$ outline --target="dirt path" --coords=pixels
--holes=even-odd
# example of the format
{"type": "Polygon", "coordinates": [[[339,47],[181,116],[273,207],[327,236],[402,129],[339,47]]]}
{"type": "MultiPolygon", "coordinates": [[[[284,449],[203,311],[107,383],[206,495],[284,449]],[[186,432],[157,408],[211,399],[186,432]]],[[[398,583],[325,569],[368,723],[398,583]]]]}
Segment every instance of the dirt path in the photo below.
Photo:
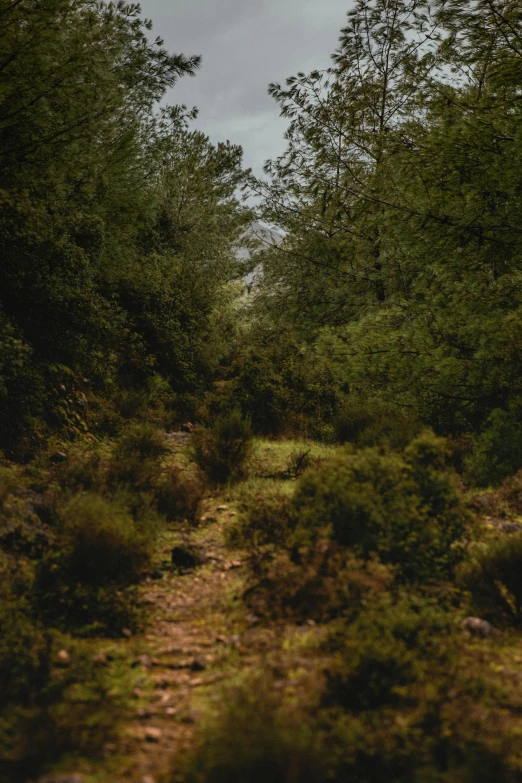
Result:
{"type": "MultiPolygon", "coordinates": [[[[208,558],[208,563],[182,575],[167,572],[161,580],[148,582],[141,599],[148,616],[148,628],[143,640],[135,638],[131,642],[146,651],[136,657],[134,664],[144,672],[134,693],[140,705],[137,709],[135,719],[126,730],[122,746],[112,750],[123,760],[116,778],[110,780],[137,783],[161,783],[169,773],[172,781],[173,759],[187,752],[191,745],[193,734],[203,718],[206,704],[220,698],[219,685],[248,665],[249,652],[242,642],[249,621],[239,599],[245,570],[241,553],[230,553],[224,545],[224,526],[235,515],[216,501],[208,501],[205,507],[203,527],[197,534],[197,542],[208,558]]],[[[167,560],[172,546],[166,546],[164,554],[167,560]]]]}

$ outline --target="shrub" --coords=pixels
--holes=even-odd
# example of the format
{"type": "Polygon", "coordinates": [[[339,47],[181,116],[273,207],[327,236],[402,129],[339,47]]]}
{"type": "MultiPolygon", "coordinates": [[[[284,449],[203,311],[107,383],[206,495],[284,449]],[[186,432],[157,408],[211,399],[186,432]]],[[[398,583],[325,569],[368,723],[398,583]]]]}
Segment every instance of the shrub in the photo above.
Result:
{"type": "Polygon", "coordinates": [[[0,546],[7,552],[23,554],[33,557],[39,557],[47,546],[49,533],[45,526],[37,515],[36,503],[32,502],[35,498],[34,494],[29,495],[27,480],[15,466],[0,464],[0,546]]]}
{"type": "Polygon", "coordinates": [[[336,664],[329,673],[329,684],[326,700],[339,703],[349,710],[374,709],[395,703],[405,696],[404,687],[428,675],[431,667],[447,659],[454,647],[448,644],[451,635],[452,623],[451,617],[439,609],[435,602],[407,596],[402,596],[395,602],[386,596],[361,613],[357,620],[347,628],[342,648],[336,664]]]}
{"type": "Polygon", "coordinates": [[[167,452],[164,436],[157,428],[148,423],[132,423],[123,433],[118,442],[114,455],[116,457],[138,456],[144,459],[160,457],[167,452]]]}
{"type": "Polygon", "coordinates": [[[476,438],[474,452],[466,461],[467,467],[471,477],[479,486],[500,485],[502,481],[522,468],[522,423],[521,412],[522,404],[520,400],[514,400],[507,409],[494,409],[488,418],[481,434],[476,438]]]}
{"type": "Polygon", "coordinates": [[[105,452],[108,446],[86,442],[80,442],[72,445],[67,452],[67,459],[63,462],[58,464],[55,469],[55,474],[61,488],[75,491],[82,490],[90,490],[103,485],[105,480],[106,465],[105,452]]]}
{"type": "Polygon", "coordinates": [[[517,473],[504,481],[498,492],[498,498],[501,506],[507,507],[509,511],[516,515],[522,515],[522,471],[518,471],[517,473]]]}
{"type": "Polygon", "coordinates": [[[357,401],[349,398],[347,407],[335,417],[333,421],[336,440],[341,444],[350,443],[359,447],[364,447],[381,445],[394,449],[402,449],[419,433],[419,425],[417,421],[395,406],[387,405],[380,401],[374,400],[357,401]]]}
{"type": "Polygon", "coordinates": [[[285,434],[290,435],[306,434],[312,437],[333,419],[339,408],[342,394],[331,366],[324,354],[313,349],[305,350],[302,341],[287,330],[279,330],[277,334],[272,331],[267,332],[262,327],[254,339],[249,334],[245,343],[235,348],[236,354],[229,372],[225,399],[218,401],[221,406],[236,406],[249,417],[256,434],[275,435],[285,434]]]}
{"type": "Polygon", "coordinates": [[[105,744],[117,738],[122,720],[127,717],[131,690],[135,674],[130,675],[128,661],[123,666],[116,653],[108,665],[100,666],[93,659],[92,646],[84,642],[67,639],[66,644],[71,657],[70,666],[61,669],[51,668],[49,664],[63,644],[57,637],[51,650],[51,636],[47,634],[45,675],[31,693],[31,702],[0,703],[0,746],[2,750],[2,764],[0,770],[0,783],[20,783],[38,778],[43,771],[66,754],[93,757],[101,755],[105,744]]]}
{"type": "Polygon", "coordinates": [[[475,603],[480,610],[491,616],[494,622],[498,622],[499,612],[507,619],[517,624],[521,624],[522,618],[522,534],[518,533],[503,538],[490,545],[486,550],[479,554],[474,564],[468,569],[463,578],[465,586],[470,590],[475,603]]]}
{"type": "Polygon", "coordinates": [[[69,566],[77,581],[89,584],[104,584],[115,581],[127,581],[138,575],[150,557],[150,542],[144,532],[139,530],[126,507],[114,499],[108,499],[94,493],[73,496],[60,510],[60,517],[63,525],[64,545],[69,566]]]}
{"type": "Polygon", "coordinates": [[[382,454],[375,449],[366,449],[340,457],[314,471],[310,471],[301,478],[293,502],[299,521],[296,531],[296,541],[305,544],[313,540],[319,530],[326,528],[334,540],[353,549],[356,554],[365,557],[375,551],[383,561],[399,565],[402,578],[415,581],[448,576],[461,553],[456,543],[462,535],[469,517],[452,477],[444,470],[444,442],[427,432],[415,439],[402,455],[390,453],[382,454]]]}
{"type": "Polygon", "coordinates": [[[14,466],[0,462],[0,511],[4,511],[4,505],[11,494],[15,492],[18,485],[17,476],[17,472],[14,466]]]}
{"type": "Polygon", "coordinates": [[[154,487],[154,495],[158,510],[168,521],[185,520],[194,524],[197,517],[201,502],[205,494],[206,484],[201,473],[187,470],[175,466],[162,473],[154,487]]]}
{"type": "Polygon", "coordinates": [[[75,495],[58,510],[61,527],[56,545],[37,565],[34,595],[35,608],[39,615],[48,622],[63,629],[82,628],[84,634],[100,633],[119,634],[124,627],[136,627],[138,616],[134,601],[135,597],[129,585],[137,580],[145,570],[150,558],[152,530],[136,523],[122,499],[108,499],[94,493],[75,495]]]}
{"type": "Polygon", "coordinates": [[[272,556],[265,553],[250,559],[251,579],[244,595],[245,602],[256,615],[274,618],[312,619],[316,621],[326,621],[345,613],[357,613],[364,601],[374,599],[386,591],[391,582],[391,575],[387,567],[373,560],[363,562],[356,560],[329,540],[319,539],[312,545],[299,552],[281,552],[272,556]]]}
{"type": "Polygon", "coordinates": [[[295,714],[288,715],[280,706],[272,683],[258,679],[251,686],[238,688],[233,693],[225,693],[222,702],[226,706],[221,715],[208,725],[201,745],[193,755],[188,770],[183,778],[184,783],[263,783],[320,783],[326,779],[326,766],[322,757],[317,736],[295,714]]]}
{"type": "Polygon", "coordinates": [[[255,547],[269,544],[284,545],[288,538],[290,532],[295,528],[296,518],[292,506],[291,495],[278,483],[265,480],[261,483],[257,482],[253,488],[244,487],[240,492],[238,499],[242,514],[238,523],[229,530],[228,536],[231,544],[242,546],[246,545],[255,547]]]}
{"type": "Polygon", "coordinates": [[[245,468],[247,460],[251,453],[253,434],[249,419],[243,418],[240,412],[236,410],[219,418],[210,429],[196,432],[193,437],[193,444],[194,454],[197,464],[202,468],[212,481],[223,483],[233,479],[237,479],[245,475],[245,468]]]}
{"type": "Polygon", "coordinates": [[[114,484],[121,484],[132,488],[149,490],[152,485],[157,472],[158,459],[168,451],[163,434],[153,425],[146,423],[134,423],[128,426],[118,441],[114,450],[109,471],[109,481],[114,484]]]}
{"type": "Polygon", "coordinates": [[[146,397],[143,391],[137,391],[133,389],[121,389],[116,397],[116,402],[120,416],[124,419],[130,420],[135,418],[144,411],[147,402],[146,397]]]}
{"type": "Polygon", "coordinates": [[[142,613],[138,605],[138,597],[135,586],[112,584],[100,586],[72,582],[71,574],[59,556],[48,556],[42,560],[37,569],[34,592],[32,600],[34,611],[41,621],[64,632],[72,632],[83,637],[121,637],[124,628],[135,632],[142,627],[142,613]]]}
{"type": "Polygon", "coordinates": [[[3,598],[0,601],[0,704],[4,705],[13,701],[23,704],[31,704],[37,692],[47,680],[49,667],[49,645],[50,637],[46,637],[42,629],[31,620],[27,603],[20,599],[10,601],[3,598]]]}

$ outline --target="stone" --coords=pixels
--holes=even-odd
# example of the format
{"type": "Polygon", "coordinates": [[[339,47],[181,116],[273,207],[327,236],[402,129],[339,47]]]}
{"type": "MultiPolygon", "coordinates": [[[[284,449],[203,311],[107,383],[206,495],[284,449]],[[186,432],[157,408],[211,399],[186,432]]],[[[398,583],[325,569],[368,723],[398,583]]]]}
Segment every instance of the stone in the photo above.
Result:
{"type": "Polygon", "coordinates": [[[55,661],[58,666],[65,667],[69,666],[71,661],[71,657],[69,652],[63,649],[57,653],[55,661]]]}
{"type": "Polygon", "coordinates": [[[156,783],[155,779],[151,776],[149,775],[145,775],[140,779],[140,783],[156,783]]]}
{"type": "Polygon", "coordinates": [[[486,517],[485,522],[490,526],[501,532],[509,534],[512,533],[516,533],[522,530],[522,524],[518,522],[502,519],[491,517],[486,517]]]}
{"type": "Polygon", "coordinates": [[[192,569],[203,563],[205,560],[204,556],[194,548],[189,546],[177,546],[172,549],[171,556],[171,561],[173,566],[179,569],[192,569]]]}
{"type": "Polygon", "coordinates": [[[144,736],[147,742],[152,742],[156,743],[160,741],[162,735],[162,731],[158,728],[150,726],[144,728],[144,736]]]}
{"type": "Polygon", "coordinates": [[[67,459],[67,454],[61,451],[57,451],[52,454],[50,458],[51,462],[56,463],[61,463],[66,461],[67,459]]]}
{"type": "Polygon", "coordinates": [[[217,511],[227,511],[229,510],[229,506],[227,505],[221,505],[217,507],[217,511]]]}
{"type": "Polygon", "coordinates": [[[127,638],[131,638],[132,636],[133,635],[131,630],[127,628],[123,628],[122,631],[122,635],[127,638]]]}
{"type": "Polygon", "coordinates": [[[479,636],[482,638],[487,638],[493,635],[498,635],[500,632],[486,620],[476,617],[470,616],[464,619],[461,624],[461,627],[474,635],[479,636]]]}
{"type": "Polygon", "coordinates": [[[92,662],[97,665],[104,666],[109,664],[109,660],[105,652],[98,652],[92,656],[92,662]]]}
{"type": "Polygon", "coordinates": [[[145,668],[150,668],[152,665],[152,660],[149,655],[144,654],[137,657],[132,663],[132,667],[141,666],[145,668]]]}

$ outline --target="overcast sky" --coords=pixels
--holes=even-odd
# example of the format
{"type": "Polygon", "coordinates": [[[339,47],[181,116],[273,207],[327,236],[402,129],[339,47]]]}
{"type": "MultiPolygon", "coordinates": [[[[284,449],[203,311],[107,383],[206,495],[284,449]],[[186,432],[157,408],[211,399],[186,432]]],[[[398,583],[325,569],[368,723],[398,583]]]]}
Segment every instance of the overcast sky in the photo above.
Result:
{"type": "Polygon", "coordinates": [[[143,15],[155,22],[153,32],[164,39],[166,47],[173,53],[200,54],[203,58],[202,69],[194,79],[182,78],[168,97],[168,102],[197,106],[200,111],[197,126],[211,137],[214,142],[227,139],[244,147],[244,164],[260,173],[264,161],[281,153],[285,145],[283,135],[288,121],[279,118],[278,105],[266,94],[269,82],[281,82],[298,72],[328,67],[352,0],[140,0],[143,15]]]}

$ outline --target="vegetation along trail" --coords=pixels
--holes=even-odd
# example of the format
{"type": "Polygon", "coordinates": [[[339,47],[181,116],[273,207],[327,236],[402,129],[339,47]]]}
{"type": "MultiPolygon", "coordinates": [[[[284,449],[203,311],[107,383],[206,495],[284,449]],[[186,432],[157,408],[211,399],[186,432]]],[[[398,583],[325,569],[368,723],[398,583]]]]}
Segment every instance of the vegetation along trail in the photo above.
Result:
{"type": "Polygon", "coordinates": [[[198,75],[200,56],[170,53],[136,4],[100,0],[0,0],[0,783],[522,783],[522,214],[522,8],[519,0],[351,0],[331,63],[267,88],[288,124],[284,151],[257,176],[244,166],[242,148],[230,142],[214,143],[197,128],[197,111],[164,103],[179,79],[198,75]]]}

